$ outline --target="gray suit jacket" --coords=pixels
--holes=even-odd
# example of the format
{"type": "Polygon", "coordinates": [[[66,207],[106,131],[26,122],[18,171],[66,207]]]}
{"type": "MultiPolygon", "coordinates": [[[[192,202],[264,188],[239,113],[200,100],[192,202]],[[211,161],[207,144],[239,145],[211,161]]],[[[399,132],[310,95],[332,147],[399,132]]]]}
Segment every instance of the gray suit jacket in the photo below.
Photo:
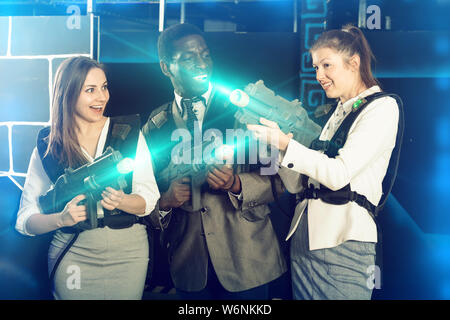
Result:
{"type": "MultiPolygon", "coordinates": [[[[258,172],[239,174],[242,186],[242,199],[240,200],[226,192],[210,190],[206,187],[202,189],[202,210],[189,212],[180,208],[173,209],[165,223],[160,223],[158,206],[150,215],[155,225],[165,229],[169,254],[170,273],[175,287],[185,291],[200,291],[206,286],[209,257],[219,280],[225,289],[232,292],[244,291],[267,283],[277,278],[288,269],[269,216],[270,210],[266,203],[274,202],[270,176],[260,176],[258,172]]],[[[170,146],[170,133],[176,126],[172,112],[172,102],[157,109],[152,113],[143,129],[155,163],[155,176],[158,181],[158,169],[167,165],[167,158],[161,155],[161,146],[170,146]],[[153,151],[160,153],[158,157],[153,151]],[[158,165],[158,159],[163,162],[158,165]],[[164,116],[165,120],[160,119],[164,116]]],[[[208,106],[203,127],[208,123],[208,117],[221,116],[220,123],[225,123],[224,116],[228,111],[216,106],[217,110],[210,112],[212,106],[208,106]]],[[[281,189],[281,181],[277,179],[277,188],[281,189]]],[[[167,147],[165,154],[170,154],[167,147]]],[[[232,115],[228,122],[232,120],[232,115]]]]}

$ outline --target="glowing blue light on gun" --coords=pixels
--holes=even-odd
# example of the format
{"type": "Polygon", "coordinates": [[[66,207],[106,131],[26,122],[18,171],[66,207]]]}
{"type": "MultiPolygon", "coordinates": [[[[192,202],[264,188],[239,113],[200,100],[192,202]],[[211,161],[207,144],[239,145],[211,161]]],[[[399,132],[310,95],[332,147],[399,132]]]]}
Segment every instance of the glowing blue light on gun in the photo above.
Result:
{"type": "Polygon", "coordinates": [[[229,145],[222,145],[215,150],[215,155],[214,155],[217,160],[225,161],[228,160],[232,160],[234,155],[234,147],[233,147],[229,145]]]}
{"type": "Polygon", "coordinates": [[[134,170],[134,160],[130,158],[124,158],[124,159],[120,161],[117,165],[117,169],[119,173],[124,174],[126,174],[134,170]]]}
{"type": "Polygon", "coordinates": [[[235,105],[239,107],[245,107],[249,104],[250,100],[248,94],[243,91],[239,89],[235,89],[237,90],[232,91],[229,97],[230,101],[235,105]]]}

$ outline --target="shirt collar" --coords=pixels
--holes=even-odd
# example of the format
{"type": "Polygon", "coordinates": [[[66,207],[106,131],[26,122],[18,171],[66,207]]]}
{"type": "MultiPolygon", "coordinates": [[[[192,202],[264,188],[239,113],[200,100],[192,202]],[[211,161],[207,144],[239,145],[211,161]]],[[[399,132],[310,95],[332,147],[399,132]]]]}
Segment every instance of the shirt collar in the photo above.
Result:
{"type": "MultiPolygon", "coordinates": [[[[181,115],[182,113],[183,115],[183,109],[181,105],[181,101],[183,97],[182,97],[179,95],[174,91],[175,98],[178,109],[181,115]]],[[[205,100],[207,106],[212,90],[212,85],[210,81],[208,89],[202,96],[205,100]]]]}
{"type": "Polygon", "coordinates": [[[340,101],[338,107],[342,107],[346,113],[349,113],[351,111],[352,107],[353,104],[358,100],[362,98],[364,98],[370,95],[381,91],[380,87],[377,85],[376,85],[369,88],[362,92],[358,95],[348,100],[344,103],[342,104],[340,101]]]}

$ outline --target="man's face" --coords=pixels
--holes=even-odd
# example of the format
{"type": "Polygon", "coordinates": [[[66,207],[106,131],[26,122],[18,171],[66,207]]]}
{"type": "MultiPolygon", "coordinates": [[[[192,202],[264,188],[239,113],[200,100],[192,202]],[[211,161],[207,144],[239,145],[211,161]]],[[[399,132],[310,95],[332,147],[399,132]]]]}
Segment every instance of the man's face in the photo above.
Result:
{"type": "Polygon", "coordinates": [[[161,61],[161,66],[164,74],[170,78],[176,92],[182,97],[189,98],[200,95],[207,91],[209,86],[209,82],[212,74],[212,68],[213,64],[209,50],[203,38],[198,35],[189,35],[174,42],[174,54],[169,65],[161,61]]]}

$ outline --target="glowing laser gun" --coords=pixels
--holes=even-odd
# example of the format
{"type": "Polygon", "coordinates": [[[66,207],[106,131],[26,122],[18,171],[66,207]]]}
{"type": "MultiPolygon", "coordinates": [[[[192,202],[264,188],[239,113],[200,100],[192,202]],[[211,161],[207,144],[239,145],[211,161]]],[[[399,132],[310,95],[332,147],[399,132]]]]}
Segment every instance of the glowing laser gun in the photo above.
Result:
{"type": "Polygon", "coordinates": [[[314,139],[318,137],[321,131],[321,127],[310,119],[306,111],[298,100],[289,101],[277,95],[265,86],[263,80],[256,81],[258,82],[248,84],[244,90],[237,89],[231,92],[229,98],[232,103],[240,108],[235,114],[235,118],[242,124],[260,124],[259,119],[262,117],[275,122],[279,125],[281,130],[286,134],[292,132],[295,140],[308,147],[314,139]]]}
{"type": "Polygon", "coordinates": [[[50,213],[61,212],[64,208],[66,204],[76,196],[80,194],[86,195],[87,220],[78,223],[74,228],[80,230],[85,230],[92,229],[97,227],[97,202],[103,199],[101,195],[106,187],[111,187],[115,189],[124,189],[127,185],[124,176],[133,170],[133,161],[130,157],[124,159],[119,151],[114,151],[112,147],[108,147],[103,154],[92,162],[84,165],[75,170],[70,169],[66,169],[64,174],[59,177],[53,187],[44,195],[39,198],[40,205],[44,213],[50,213]]]}
{"type": "Polygon", "coordinates": [[[184,177],[190,177],[191,199],[181,207],[184,209],[191,212],[202,209],[201,198],[201,185],[205,182],[208,171],[217,165],[228,165],[233,160],[234,154],[234,147],[223,144],[219,145],[216,141],[212,141],[205,141],[201,144],[188,148],[183,149],[183,153],[188,156],[188,161],[180,161],[180,158],[172,156],[171,162],[158,176],[158,183],[161,190],[166,191],[169,187],[172,181],[180,179],[184,177]]]}

